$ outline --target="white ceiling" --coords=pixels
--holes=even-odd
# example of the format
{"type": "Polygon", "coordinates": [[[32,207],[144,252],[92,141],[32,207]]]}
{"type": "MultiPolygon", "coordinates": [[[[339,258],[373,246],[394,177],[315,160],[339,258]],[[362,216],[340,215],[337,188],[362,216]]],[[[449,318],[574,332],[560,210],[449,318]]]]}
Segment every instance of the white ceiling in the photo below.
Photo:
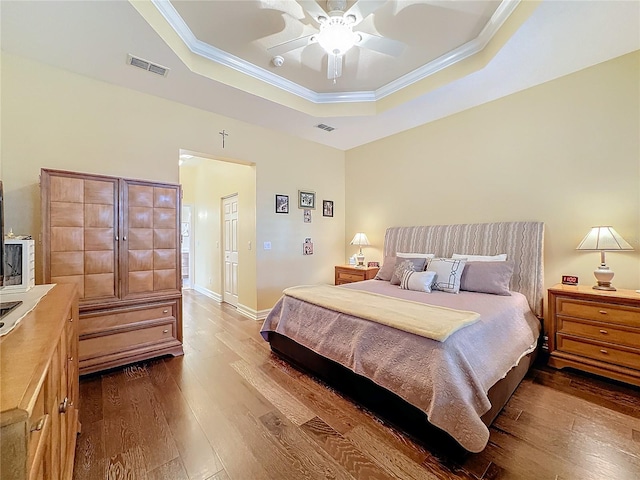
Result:
{"type": "MultiPolygon", "coordinates": [[[[150,14],[140,14],[143,3],[158,11],[148,0],[133,5],[127,1],[1,1],[0,6],[2,50],[109,82],[345,150],[394,134],[640,49],[640,1],[544,0],[485,67],[436,88],[413,89],[412,94],[383,108],[376,98],[368,104],[373,106],[354,117],[355,108],[309,113],[313,108],[296,108],[291,101],[280,102],[249,88],[237,89],[230,76],[217,78],[205,72],[194,73],[181,48],[150,14]],[[129,53],[172,69],[165,79],[125,64],[129,53]],[[320,122],[336,128],[331,133],[313,127],[320,122]]],[[[334,85],[326,76],[326,58],[315,44],[284,55],[286,65],[276,70],[266,48],[316,28],[311,18],[294,4],[280,0],[187,2],[174,0],[171,4],[198,40],[240,59],[242,63],[262,69],[319,94],[346,95],[350,92],[373,91],[450,50],[478,36],[498,6],[498,2],[475,2],[419,0],[391,0],[356,27],[366,32],[386,35],[407,44],[406,55],[395,58],[355,47],[346,54],[343,74],[334,85]]]]}

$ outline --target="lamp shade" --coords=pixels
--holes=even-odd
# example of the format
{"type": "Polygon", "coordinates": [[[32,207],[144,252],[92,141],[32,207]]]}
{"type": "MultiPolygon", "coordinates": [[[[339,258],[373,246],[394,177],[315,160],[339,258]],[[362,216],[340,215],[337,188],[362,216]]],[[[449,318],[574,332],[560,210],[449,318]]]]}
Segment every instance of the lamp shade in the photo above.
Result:
{"type": "Polygon", "coordinates": [[[611,251],[618,250],[633,250],[633,247],[628,243],[610,226],[594,226],[575,249],[580,250],[611,251]]]}
{"type": "Polygon", "coordinates": [[[350,243],[351,245],[366,246],[370,245],[369,241],[365,233],[356,233],[351,242],[350,243]]]}

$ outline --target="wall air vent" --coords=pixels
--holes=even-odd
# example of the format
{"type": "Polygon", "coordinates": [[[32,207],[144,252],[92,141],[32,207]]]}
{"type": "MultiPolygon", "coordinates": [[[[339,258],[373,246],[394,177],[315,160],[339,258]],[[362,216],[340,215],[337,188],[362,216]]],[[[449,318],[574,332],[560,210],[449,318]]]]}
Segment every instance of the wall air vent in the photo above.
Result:
{"type": "Polygon", "coordinates": [[[336,127],[332,127],[325,124],[319,124],[314,127],[330,132],[336,129],[334,128],[336,127]]]}
{"type": "Polygon", "coordinates": [[[137,57],[135,57],[128,53],[127,59],[127,63],[131,65],[148,71],[155,74],[165,77],[169,74],[169,68],[158,65],[137,57]]]}

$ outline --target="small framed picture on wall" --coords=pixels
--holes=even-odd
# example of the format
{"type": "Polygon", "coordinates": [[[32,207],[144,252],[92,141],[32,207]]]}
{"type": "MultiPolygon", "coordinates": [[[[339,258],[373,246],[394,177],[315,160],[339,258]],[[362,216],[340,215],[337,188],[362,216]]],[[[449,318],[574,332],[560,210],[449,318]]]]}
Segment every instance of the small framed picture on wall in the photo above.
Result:
{"type": "Polygon", "coordinates": [[[283,213],[288,214],[289,212],[289,197],[288,195],[284,195],[276,194],[275,199],[275,212],[278,213],[283,213]]]}
{"type": "Polygon", "coordinates": [[[315,192],[309,191],[305,191],[299,190],[299,208],[304,209],[315,209],[315,192]]]}
{"type": "Polygon", "coordinates": [[[326,217],[333,217],[333,201],[327,200],[323,200],[323,216],[326,217]]]}

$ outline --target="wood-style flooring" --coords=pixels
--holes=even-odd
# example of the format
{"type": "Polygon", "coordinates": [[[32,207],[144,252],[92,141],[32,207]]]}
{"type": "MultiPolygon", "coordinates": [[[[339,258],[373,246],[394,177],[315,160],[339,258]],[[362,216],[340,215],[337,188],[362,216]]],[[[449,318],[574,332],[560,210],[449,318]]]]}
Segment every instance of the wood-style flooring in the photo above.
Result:
{"type": "Polygon", "coordinates": [[[252,321],[196,292],[184,291],[184,357],[165,357],[80,379],[80,415],[83,430],[78,439],[74,480],[176,480],[199,479],[219,480],[398,479],[427,480],[433,479],[636,480],[640,478],[640,389],[573,372],[557,371],[540,365],[532,370],[491,427],[490,441],[485,451],[456,460],[434,455],[330,389],[273,356],[259,334],[261,322],[252,321]]]}

